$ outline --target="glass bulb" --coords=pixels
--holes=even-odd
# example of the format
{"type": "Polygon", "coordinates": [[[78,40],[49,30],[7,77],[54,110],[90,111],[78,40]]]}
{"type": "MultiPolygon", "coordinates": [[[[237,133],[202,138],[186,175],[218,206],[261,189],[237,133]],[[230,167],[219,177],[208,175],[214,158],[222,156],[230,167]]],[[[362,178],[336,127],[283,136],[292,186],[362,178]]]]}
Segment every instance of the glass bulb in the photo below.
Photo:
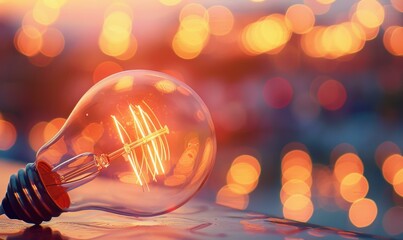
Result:
{"type": "MultiPolygon", "coordinates": [[[[134,70],[121,72],[110,76],[94,85],[80,100],[60,131],[37,152],[36,161],[33,166],[48,196],[61,212],[94,209],[125,215],[138,216],[151,216],[165,213],[174,210],[190,199],[201,187],[206,180],[213,167],[216,149],[215,132],[209,111],[199,96],[187,85],[167,75],[158,72],[142,70],[134,70]]],[[[28,187],[35,185],[30,177],[25,177],[28,187]]],[[[5,204],[3,199],[3,208],[9,203],[5,204]]],[[[23,178],[18,175],[19,181],[23,178]]]]}

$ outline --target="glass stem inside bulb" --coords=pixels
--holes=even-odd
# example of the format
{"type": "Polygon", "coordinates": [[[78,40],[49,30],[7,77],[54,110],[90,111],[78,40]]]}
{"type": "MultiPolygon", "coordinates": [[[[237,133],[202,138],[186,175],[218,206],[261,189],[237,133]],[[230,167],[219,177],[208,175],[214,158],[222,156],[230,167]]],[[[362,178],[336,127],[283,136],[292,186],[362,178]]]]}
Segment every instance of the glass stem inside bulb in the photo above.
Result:
{"type": "MultiPolygon", "coordinates": [[[[110,165],[110,162],[122,156],[127,156],[127,157],[140,184],[143,185],[142,176],[142,172],[136,157],[133,157],[135,154],[134,150],[139,147],[152,143],[148,147],[149,153],[148,158],[150,158],[154,168],[158,169],[156,161],[160,165],[160,169],[164,172],[164,168],[162,166],[161,160],[166,158],[159,155],[163,154],[166,155],[166,153],[159,153],[159,149],[154,141],[164,135],[169,133],[169,127],[165,126],[160,129],[149,134],[133,142],[127,143],[123,143],[124,146],[108,154],[102,153],[104,154],[95,155],[91,153],[83,153],[55,167],[52,171],[61,173],[60,176],[60,183],[63,185],[71,183],[76,183],[68,187],[69,189],[76,188],[71,186],[82,185],[82,181],[87,182],[91,180],[93,175],[94,178],[98,172],[106,168],[110,165]],[[63,168],[71,168],[67,171],[63,171],[63,168]],[[76,167],[68,167],[70,166],[78,166],[76,167]],[[76,162],[82,162],[79,164],[76,162]]],[[[158,170],[155,172],[158,173],[158,170]]]]}

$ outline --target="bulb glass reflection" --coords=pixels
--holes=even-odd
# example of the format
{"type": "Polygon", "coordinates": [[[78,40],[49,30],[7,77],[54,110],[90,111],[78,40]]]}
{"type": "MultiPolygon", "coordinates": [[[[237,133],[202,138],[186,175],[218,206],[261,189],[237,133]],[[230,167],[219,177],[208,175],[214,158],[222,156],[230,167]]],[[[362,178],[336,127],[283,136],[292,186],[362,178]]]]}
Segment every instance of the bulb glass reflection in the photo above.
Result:
{"type": "Polygon", "coordinates": [[[165,213],[175,209],[191,198],[201,187],[206,180],[213,166],[216,148],[214,128],[208,109],[198,95],[186,85],[165,74],[151,71],[138,70],[121,72],[108,77],[94,85],[80,100],[61,130],[36,153],[36,167],[43,184],[54,202],[64,211],[74,211],[90,209],[97,209],[124,215],[149,216],[165,213]]]}

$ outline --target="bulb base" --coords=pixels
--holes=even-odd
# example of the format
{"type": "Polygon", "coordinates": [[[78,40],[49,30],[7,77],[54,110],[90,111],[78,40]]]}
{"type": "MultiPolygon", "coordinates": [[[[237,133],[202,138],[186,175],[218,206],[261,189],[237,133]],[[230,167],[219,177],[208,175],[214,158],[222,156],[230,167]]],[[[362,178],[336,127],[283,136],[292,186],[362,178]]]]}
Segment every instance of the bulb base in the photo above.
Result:
{"type": "Polygon", "coordinates": [[[63,211],[53,200],[48,193],[42,182],[37,170],[34,164],[31,163],[27,164],[25,169],[20,169],[17,174],[11,175],[6,195],[2,202],[2,207],[6,216],[11,219],[17,219],[22,220],[28,223],[39,224],[43,221],[48,221],[53,217],[59,216],[63,211]]]}

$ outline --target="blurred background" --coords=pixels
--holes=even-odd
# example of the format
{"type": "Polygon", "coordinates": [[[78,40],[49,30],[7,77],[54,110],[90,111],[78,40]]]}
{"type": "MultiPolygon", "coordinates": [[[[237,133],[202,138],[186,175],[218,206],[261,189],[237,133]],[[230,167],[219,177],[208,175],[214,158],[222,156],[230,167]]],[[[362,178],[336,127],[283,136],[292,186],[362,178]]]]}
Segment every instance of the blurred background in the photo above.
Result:
{"type": "Polygon", "coordinates": [[[169,73],[194,88],[210,109],[216,129],[218,144],[216,164],[207,186],[199,196],[222,205],[237,209],[246,209],[305,222],[386,236],[402,237],[403,229],[403,60],[403,0],[306,0],[302,1],[262,0],[223,0],[219,1],[161,0],[138,1],[50,0],[0,0],[0,158],[23,163],[34,161],[36,151],[58,131],[81,96],[95,83],[113,73],[130,69],[149,69],[169,73]]]}

